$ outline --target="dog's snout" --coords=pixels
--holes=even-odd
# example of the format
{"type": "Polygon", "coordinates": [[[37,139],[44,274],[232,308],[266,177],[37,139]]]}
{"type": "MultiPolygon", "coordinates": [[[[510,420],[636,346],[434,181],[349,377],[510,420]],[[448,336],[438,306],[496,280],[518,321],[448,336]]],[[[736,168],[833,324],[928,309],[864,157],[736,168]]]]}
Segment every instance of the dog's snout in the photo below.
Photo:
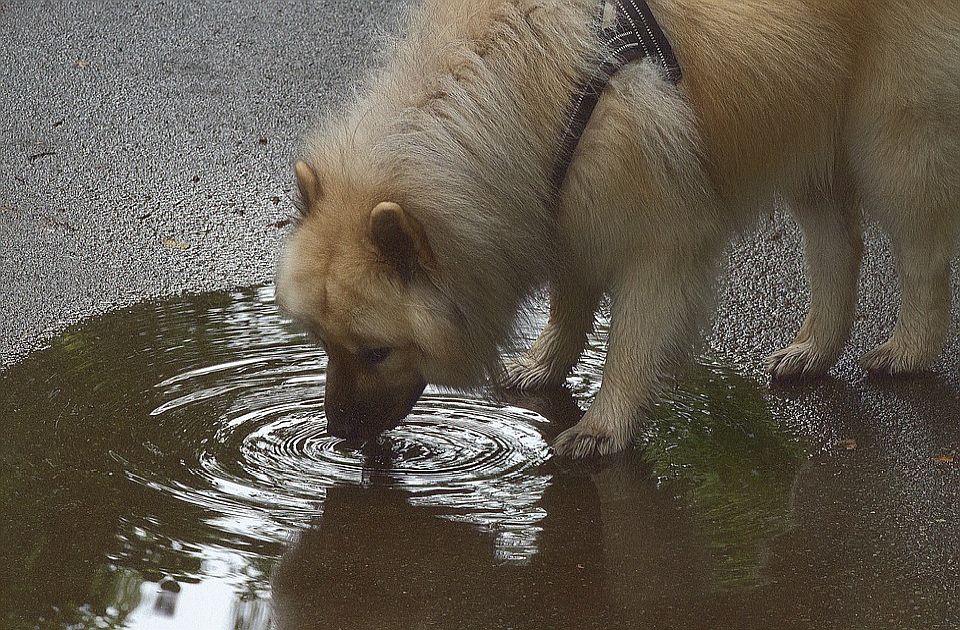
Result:
{"type": "Polygon", "coordinates": [[[332,400],[329,395],[325,400],[325,411],[327,419],[327,430],[332,436],[343,439],[371,439],[383,431],[396,426],[405,415],[390,414],[379,404],[340,401],[332,400]]]}
{"type": "Polygon", "coordinates": [[[332,436],[341,439],[356,439],[362,437],[351,424],[328,422],[328,433],[332,436]]]}
{"type": "Polygon", "coordinates": [[[347,405],[342,402],[335,401],[328,395],[325,399],[324,404],[324,408],[327,421],[327,429],[328,433],[337,438],[348,439],[360,437],[359,432],[359,415],[356,410],[347,405]]]}
{"type": "Polygon", "coordinates": [[[418,383],[411,389],[400,392],[382,393],[378,396],[366,397],[362,400],[351,399],[328,388],[324,402],[324,408],[327,419],[327,430],[329,434],[342,439],[369,439],[398,425],[409,413],[425,387],[424,383],[418,383]]]}

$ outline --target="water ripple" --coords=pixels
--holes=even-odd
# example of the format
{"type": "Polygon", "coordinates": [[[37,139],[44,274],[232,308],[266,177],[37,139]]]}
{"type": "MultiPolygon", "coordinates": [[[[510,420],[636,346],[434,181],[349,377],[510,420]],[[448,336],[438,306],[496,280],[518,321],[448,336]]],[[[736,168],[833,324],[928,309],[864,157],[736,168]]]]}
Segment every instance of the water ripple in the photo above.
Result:
{"type": "Polygon", "coordinates": [[[446,395],[430,389],[402,425],[384,434],[377,443],[358,447],[327,434],[322,401],[325,362],[323,356],[276,315],[269,291],[261,291],[254,302],[237,301],[232,309],[224,309],[222,325],[213,329],[234,347],[249,339],[245,356],[183,369],[155,384],[161,401],[148,412],[151,417],[191,442],[181,455],[181,474],[174,476],[144,460],[123,459],[130,479],[209,511],[207,523],[234,535],[282,542],[321,511],[326,489],[335,485],[359,484],[400,488],[410,493],[410,502],[442,508],[448,518],[472,523],[500,532],[504,558],[522,558],[532,554],[540,512],[535,506],[549,480],[531,471],[548,458],[548,446],[536,426],[544,420],[533,412],[515,407],[504,407],[476,399],[446,395]],[[248,325],[254,314],[257,326],[248,325]]]}

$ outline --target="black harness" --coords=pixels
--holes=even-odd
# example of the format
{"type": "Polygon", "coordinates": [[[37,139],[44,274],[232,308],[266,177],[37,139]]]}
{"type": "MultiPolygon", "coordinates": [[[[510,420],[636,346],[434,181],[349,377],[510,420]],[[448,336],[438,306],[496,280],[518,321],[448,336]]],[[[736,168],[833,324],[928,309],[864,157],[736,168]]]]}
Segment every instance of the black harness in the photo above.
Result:
{"type": "Polygon", "coordinates": [[[650,58],[663,67],[669,80],[676,85],[682,78],[681,68],[670,44],[645,0],[600,0],[596,24],[597,35],[602,44],[598,70],[591,78],[583,82],[573,100],[567,125],[562,138],[553,176],[555,188],[559,193],[573,159],[575,150],[603,91],[613,76],[628,63],[639,59],[650,58]]]}

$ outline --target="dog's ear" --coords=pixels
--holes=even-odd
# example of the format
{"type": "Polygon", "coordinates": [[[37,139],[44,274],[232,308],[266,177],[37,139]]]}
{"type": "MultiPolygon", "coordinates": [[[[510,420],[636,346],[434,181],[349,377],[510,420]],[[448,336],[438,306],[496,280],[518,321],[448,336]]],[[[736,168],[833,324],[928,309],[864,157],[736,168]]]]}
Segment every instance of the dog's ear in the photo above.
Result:
{"type": "Polygon", "coordinates": [[[371,212],[369,222],[369,237],[377,252],[404,281],[409,281],[419,269],[432,270],[436,269],[436,263],[425,232],[419,222],[397,204],[392,202],[381,202],[375,206],[371,212]]]}
{"type": "Polygon", "coordinates": [[[294,168],[299,194],[299,203],[301,211],[304,213],[312,207],[321,196],[321,190],[319,177],[314,167],[303,161],[297,161],[294,168]]]}

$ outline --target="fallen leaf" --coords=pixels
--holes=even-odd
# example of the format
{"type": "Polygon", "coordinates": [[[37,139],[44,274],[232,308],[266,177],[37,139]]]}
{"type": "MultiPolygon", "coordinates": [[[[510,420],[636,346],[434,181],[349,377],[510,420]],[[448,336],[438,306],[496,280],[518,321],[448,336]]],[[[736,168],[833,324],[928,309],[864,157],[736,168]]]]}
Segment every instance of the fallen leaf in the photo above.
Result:
{"type": "Polygon", "coordinates": [[[932,459],[937,462],[943,464],[950,464],[954,463],[954,456],[947,454],[939,454],[932,459]]]}
{"type": "Polygon", "coordinates": [[[184,242],[179,241],[172,239],[164,239],[162,242],[163,246],[169,249],[185,250],[189,248],[191,244],[184,242]]]}
{"type": "Polygon", "coordinates": [[[858,446],[856,439],[849,438],[838,442],[837,446],[842,448],[846,450],[856,450],[858,446]]]}

